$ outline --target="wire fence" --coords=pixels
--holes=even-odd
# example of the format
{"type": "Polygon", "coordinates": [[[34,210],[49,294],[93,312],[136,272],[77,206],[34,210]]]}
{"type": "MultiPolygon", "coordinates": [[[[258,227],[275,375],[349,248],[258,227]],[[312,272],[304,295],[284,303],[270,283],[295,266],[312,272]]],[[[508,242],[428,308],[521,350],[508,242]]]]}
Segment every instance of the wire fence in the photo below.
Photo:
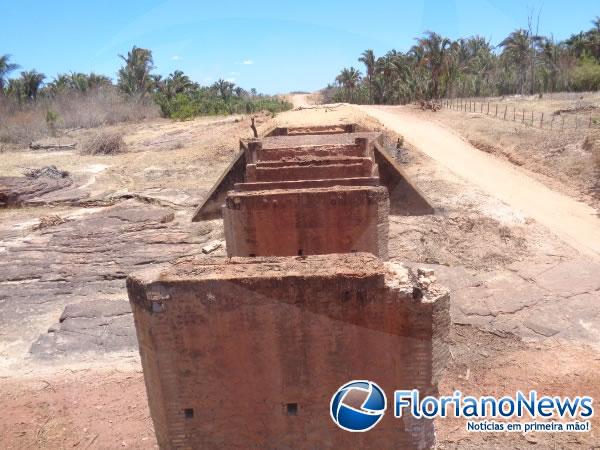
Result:
{"type": "Polygon", "coordinates": [[[543,112],[530,110],[514,105],[504,104],[487,101],[479,101],[471,99],[453,98],[455,99],[442,99],[441,106],[450,110],[468,113],[476,113],[485,115],[499,120],[515,122],[520,124],[537,128],[558,131],[577,129],[581,129],[600,128],[600,115],[594,115],[592,110],[583,112],[575,110],[571,110],[556,112],[543,112]]]}

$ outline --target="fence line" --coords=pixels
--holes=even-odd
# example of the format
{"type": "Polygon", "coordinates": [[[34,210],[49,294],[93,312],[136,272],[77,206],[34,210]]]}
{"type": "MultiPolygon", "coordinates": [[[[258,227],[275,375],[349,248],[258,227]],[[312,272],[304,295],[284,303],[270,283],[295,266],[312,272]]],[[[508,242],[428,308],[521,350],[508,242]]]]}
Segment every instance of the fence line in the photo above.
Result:
{"type": "Polygon", "coordinates": [[[505,121],[511,121],[510,109],[512,109],[512,122],[542,129],[560,131],[568,129],[600,128],[600,116],[594,116],[591,110],[584,118],[582,114],[573,113],[571,114],[550,114],[550,118],[543,112],[536,113],[533,110],[519,109],[514,104],[509,110],[509,105],[505,104],[503,112],[500,104],[487,101],[478,101],[469,99],[456,98],[441,100],[441,105],[446,108],[455,111],[477,113],[505,121]]]}

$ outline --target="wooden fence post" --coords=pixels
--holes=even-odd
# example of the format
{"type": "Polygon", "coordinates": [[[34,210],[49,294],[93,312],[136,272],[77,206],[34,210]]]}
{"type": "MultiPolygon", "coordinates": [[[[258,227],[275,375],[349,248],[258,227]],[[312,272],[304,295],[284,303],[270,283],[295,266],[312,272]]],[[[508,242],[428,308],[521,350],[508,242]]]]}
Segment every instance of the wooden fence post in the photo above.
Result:
{"type": "Polygon", "coordinates": [[[516,121],[516,107],[513,107],[513,121],[516,121]]]}
{"type": "Polygon", "coordinates": [[[543,128],[543,122],[544,114],[542,111],[540,121],[540,128],[543,128]]]}
{"type": "Polygon", "coordinates": [[[525,110],[523,110],[522,115],[522,123],[524,123],[525,114],[525,110]]]}
{"type": "MultiPolygon", "coordinates": [[[[489,115],[489,105],[490,107],[489,102],[488,100],[487,105],[487,113],[485,114],[489,115]]],[[[590,115],[590,125],[591,123],[591,113],[590,115]]]]}
{"type": "Polygon", "coordinates": [[[531,125],[533,128],[534,117],[534,113],[532,110],[531,115],[531,125]]]}
{"type": "Polygon", "coordinates": [[[495,117],[497,117],[498,110],[498,106],[496,103],[495,110],[495,117]]]}
{"type": "Polygon", "coordinates": [[[503,120],[506,120],[507,112],[507,105],[505,105],[505,108],[503,120]]]}

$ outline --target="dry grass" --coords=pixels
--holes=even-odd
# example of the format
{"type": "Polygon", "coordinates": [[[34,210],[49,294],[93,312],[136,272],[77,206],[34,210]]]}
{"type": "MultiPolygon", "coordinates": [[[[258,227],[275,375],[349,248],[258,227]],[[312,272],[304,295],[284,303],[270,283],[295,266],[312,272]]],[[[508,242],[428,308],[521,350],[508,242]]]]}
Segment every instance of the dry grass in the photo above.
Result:
{"type": "Polygon", "coordinates": [[[50,215],[46,216],[41,216],[38,224],[34,225],[32,228],[33,231],[42,229],[62,224],[67,222],[68,220],[61,217],[57,215],[50,215]]]}
{"type": "Polygon", "coordinates": [[[497,97],[468,98],[460,100],[453,99],[453,110],[458,114],[480,113],[500,121],[505,121],[546,129],[558,130],[579,129],[587,128],[591,125],[596,126],[600,118],[600,93],[596,92],[560,93],[546,94],[541,97],[537,95],[516,95],[497,97]],[[457,104],[461,105],[467,112],[458,110],[457,104]]]}
{"type": "Polygon", "coordinates": [[[582,148],[590,153],[594,164],[595,170],[595,181],[594,185],[593,190],[596,195],[600,197],[600,192],[598,192],[600,189],[600,130],[595,130],[595,131],[586,136],[583,142],[582,148]]]}
{"type": "MultiPolygon", "coordinates": [[[[553,188],[581,199],[594,206],[600,205],[600,193],[598,189],[598,179],[600,171],[600,130],[593,126],[589,127],[590,113],[595,114],[600,110],[600,93],[586,93],[568,94],[545,95],[543,98],[518,96],[490,99],[490,104],[500,101],[503,106],[498,110],[504,112],[505,103],[510,113],[507,121],[495,117],[495,107],[490,107],[490,116],[487,115],[487,99],[477,99],[477,113],[466,113],[445,108],[435,113],[434,118],[459,132],[473,145],[483,151],[492,153],[541,176],[540,180],[553,188]],[[528,124],[528,115],[523,125],[519,114],[516,121],[512,120],[512,107],[519,111],[535,111],[535,127],[528,124]],[[552,117],[556,117],[554,124],[559,124],[563,117],[567,118],[567,126],[562,130],[556,126],[551,130],[546,128],[552,117]],[[545,125],[541,130],[539,123],[542,111],[544,115],[545,125]],[[579,120],[579,128],[572,126],[576,116],[579,120]],[[484,112],[479,114],[480,102],[484,102],[484,112]]],[[[432,112],[422,112],[431,116],[432,112]]]]}
{"type": "Polygon", "coordinates": [[[126,144],[123,138],[123,134],[116,132],[99,132],[86,143],[82,151],[83,154],[94,155],[113,155],[126,152],[127,148],[126,144]]]}
{"type": "Polygon", "coordinates": [[[86,93],[70,92],[58,95],[51,98],[39,98],[36,102],[19,105],[14,99],[0,97],[0,142],[16,144],[23,144],[52,135],[57,131],[68,129],[89,128],[125,122],[137,122],[151,118],[156,118],[160,116],[159,109],[150,98],[141,101],[122,95],[115,87],[106,87],[93,90],[86,93]],[[57,116],[54,122],[48,124],[47,119],[49,110],[57,116]]]}

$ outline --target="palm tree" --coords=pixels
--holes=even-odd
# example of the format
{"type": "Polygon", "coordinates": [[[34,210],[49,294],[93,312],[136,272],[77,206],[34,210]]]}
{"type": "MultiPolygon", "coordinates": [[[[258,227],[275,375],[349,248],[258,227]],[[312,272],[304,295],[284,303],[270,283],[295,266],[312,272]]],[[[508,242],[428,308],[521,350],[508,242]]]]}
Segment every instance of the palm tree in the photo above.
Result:
{"type": "Polygon", "coordinates": [[[524,94],[524,92],[526,77],[529,60],[531,56],[531,37],[529,31],[523,29],[519,29],[510,33],[499,45],[503,50],[502,54],[510,63],[514,63],[517,67],[519,81],[521,94],[524,94]]]}
{"type": "Polygon", "coordinates": [[[346,100],[351,100],[352,92],[356,87],[360,81],[361,75],[359,71],[353,67],[348,68],[344,68],[336,78],[336,82],[344,88],[346,92],[346,100]]]}
{"type": "Polygon", "coordinates": [[[84,93],[91,89],[95,89],[104,86],[108,86],[112,84],[111,80],[106,76],[93,73],[88,74],[72,72],[69,74],[63,73],[56,76],[53,81],[46,86],[47,92],[54,95],[66,90],[71,90],[84,93]]]}
{"type": "Polygon", "coordinates": [[[452,49],[453,59],[448,75],[449,89],[457,79],[462,81],[463,89],[466,89],[467,94],[478,96],[483,95],[485,86],[488,83],[495,60],[491,45],[485,38],[478,36],[475,36],[464,39],[460,39],[452,44],[451,49],[452,49]]]}
{"type": "Polygon", "coordinates": [[[369,89],[369,102],[373,104],[372,87],[372,78],[374,74],[375,70],[376,59],[373,50],[369,49],[363,52],[359,58],[358,61],[363,63],[366,67],[366,72],[368,81],[369,89]]]}
{"type": "Polygon", "coordinates": [[[600,60],[600,16],[596,16],[596,17],[592,22],[594,28],[588,32],[590,36],[590,46],[592,47],[592,51],[596,59],[600,60]]]}
{"type": "Polygon", "coordinates": [[[399,68],[405,55],[395,50],[392,50],[387,52],[383,57],[378,58],[375,64],[375,69],[376,73],[379,78],[378,95],[381,96],[380,102],[387,103],[393,103],[395,96],[394,87],[397,83],[397,78],[400,74],[399,68]]]}
{"type": "Polygon", "coordinates": [[[6,91],[7,94],[17,99],[18,103],[21,104],[25,98],[23,83],[21,78],[16,79],[14,78],[8,80],[6,91]]]}
{"type": "Polygon", "coordinates": [[[541,37],[537,37],[534,42],[541,59],[541,69],[540,67],[544,91],[549,91],[554,92],[556,88],[559,68],[558,65],[561,52],[561,47],[555,43],[553,38],[541,37]]]}
{"type": "Polygon", "coordinates": [[[45,78],[46,78],[44,74],[38,72],[34,69],[35,70],[21,72],[21,77],[20,79],[23,90],[26,97],[31,100],[36,100],[39,89],[45,78]]]}
{"type": "Polygon", "coordinates": [[[91,72],[87,77],[88,88],[92,89],[100,87],[113,85],[111,79],[107,76],[91,72]]]}
{"type": "Polygon", "coordinates": [[[449,49],[451,42],[448,38],[444,38],[435,32],[427,31],[424,37],[418,39],[418,46],[423,49],[423,55],[420,64],[429,69],[432,84],[431,87],[431,96],[438,99],[440,82],[443,76],[447,74],[450,63],[450,54],[449,49]]]}
{"type": "Polygon", "coordinates": [[[9,74],[20,67],[18,64],[13,63],[9,63],[10,56],[12,56],[7,54],[0,56],[0,95],[4,95],[5,88],[7,84],[7,78],[9,74]]]}
{"type": "Polygon", "coordinates": [[[233,92],[235,85],[231,82],[221,79],[220,79],[212,85],[219,94],[224,101],[227,101],[231,96],[233,92]]]}
{"type": "Polygon", "coordinates": [[[179,70],[176,70],[163,80],[159,75],[153,75],[154,83],[159,91],[165,94],[168,99],[170,99],[178,94],[190,91],[198,86],[195,83],[191,81],[189,77],[179,70]]]}
{"type": "Polygon", "coordinates": [[[123,91],[131,95],[138,95],[141,99],[154,85],[150,72],[154,69],[152,54],[151,50],[140,48],[134,46],[127,56],[118,55],[126,64],[118,70],[118,85],[123,91]]]}

